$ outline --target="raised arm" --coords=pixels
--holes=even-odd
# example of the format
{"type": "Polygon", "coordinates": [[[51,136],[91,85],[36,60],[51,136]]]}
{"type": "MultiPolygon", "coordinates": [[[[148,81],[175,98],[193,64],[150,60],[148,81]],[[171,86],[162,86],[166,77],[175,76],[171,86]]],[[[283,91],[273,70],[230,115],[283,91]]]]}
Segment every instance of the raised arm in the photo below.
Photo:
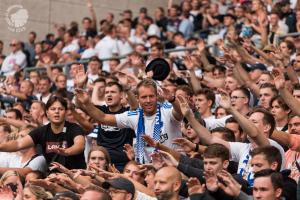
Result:
{"type": "Polygon", "coordinates": [[[241,80],[243,80],[246,85],[252,92],[256,97],[259,97],[259,88],[257,84],[251,80],[250,76],[249,75],[246,71],[241,65],[240,63],[236,63],[236,70],[237,74],[234,73],[235,76],[239,76],[241,80]]]}
{"type": "Polygon", "coordinates": [[[274,77],[274,79],[275,85],[285,102],[293,112],[300,116],[300,102],[296,99],[293,96],[286,87],[285,84],[285,80],[283,74],[279,69],[275,68],[276,69],[273,69],[272,73],[274,77]]]}
{"type": "Polygon", "coordinates": [[[80,124],[81,127],[88,133],[92,131],[94,127],[92,123],[87,120],[87,119],[82,117],[74,108],[71,108],[71,112],[76,121],[80,124]]]}
{"type": "Polygon", "coordinates": [[[95,11],[93,7],[92,0],[87,0],[87,6],[89,9],[90,15],[91,13],[92,21],[92,26],[96,31],[97,29],[97,19],[95,11]]]}
{"type": "Polygon", "coordinates": [[[178,96],[177,99],[179,100],[180,104],[181,111],[182,113],[190,123],[192,127],[199,136],[201,141],[206,144],[209,145],[214,143],[218,143],[222,144],[228,148],[229,150],[229,143],[219,138],[213,137],[212,136],[208,129],[207,129],[203,126],[195,119],[194,115],[191,110],[185,98],[181,96],[178,96]]]}
{"type": "Polygon", "coordinates": [[[128,103],[130,107],[130,110],[136,110],[138,108],[139,104],[134,93],[133,92],[129,83],[129,75],[125,73],[121,72],[119,72],[119,77],[118,75],[119,81],[119,82],[123,87],[123,89],[125,93],[127,96],[128,103]]]}
{"type": "Polygon", "coordinates": [[[242,58],[243,61],[249,64],[257,64],[255,63],[260,62],[260,60],[250,55],[242,46],[235,43],[234,46],[236,50],[242,58]]]}
{"type": "Polygon", "coordinates": [[[274,130],[271,136],[271,140],[272,139],[278,142],[280,145],[285,146],[290,146],[290,139],[289,134],[286,134],[288,133],[282,131],[274,130]]]}
{"type": "Polygon", "coordinates": [[[194,92],[195,93],[196,93],[202,89],[201,84],[196,75],[195,72],[194,67],[195,69],[195,61],[194,63],[191,57],[192,56],[186,56],[184,59],[184,63],[188,70],[189,70],[190,74],[190,83],[194,92]]]}
{"type": "Polygon", "coordinates": [[[273,65],[274,66],[275,66],[275,62],[268,57],[267,53],[264,52],[260,49],[259,49],[253,45],[249,46],[261,57],[269,64],[273,65]]]}
{"type": "Polygon", "coordinates": [[[83,107],[83,111],[84,109],[92,118],[96,120],[101,124],[112,126],[117,126],[116,118],[114,115],[110,114],[106,114],[104,113],[100,110],[95,107],[91,102],[89,97],[87,93],[82,90],[76,90],[76,99],[79,103],[80,101],[80,106],[83,107]]]}
{"type": "Polygon", "coordinates": [[[32,139],[29,135],[26,136],[17,140],[14,140],[3,143],[0,144],[0,152],[15,152],[24,149],[34,146],[34,143],[32,139]]]}
{"type": "Polygon", "coordinates": [[[255,124],[248,119],[231,106],[231,103],[229,95],[224,91],[220,91],[222,94],[219,104],[230,113],[231,113],[243,130],[258,146],[262,146],[269,145],[269,142],[267,138],[264,134],[264,133],[259,130],[255,125],[255,124]]]}
{"type": "Polygon", "coordinates": [[[181,154],[178,152],[164,145],[157,141],[156,141],[149,136],[148,135],[144,135],[143,138],[146,143],[150,146],[161,150],[169,153],[178,161],[179,161],[181,154]]]}
{"type": "Polygon", "coordinates": [[[287,64],[289,65],[286,67],[286,70],[287,74],[291,81],[293,85],[299,84],[299,82],[298,77],[296,72],[291,64],[287,64]]]}
{"type": "Polygon", "coordinates": [[[25,127],[27,124],[24,120],[19,120],[13,119],[2,117],[0,117],[0,122],[6,123],[8,124],[16,127],[19,128],[25,127]]]}
{"type": "Polygon", "coordinates": [[[164,99],[171,103],[173,107],[172,112],[173,115],[176,120],[181,121],[183,119],[183,115],[182,115],[180,107],[179,102],[176,97],[177,96],[172,95],[168,89],[164,88],[162,88],[162,93],[163,91],[162,95],[164,99]]]}

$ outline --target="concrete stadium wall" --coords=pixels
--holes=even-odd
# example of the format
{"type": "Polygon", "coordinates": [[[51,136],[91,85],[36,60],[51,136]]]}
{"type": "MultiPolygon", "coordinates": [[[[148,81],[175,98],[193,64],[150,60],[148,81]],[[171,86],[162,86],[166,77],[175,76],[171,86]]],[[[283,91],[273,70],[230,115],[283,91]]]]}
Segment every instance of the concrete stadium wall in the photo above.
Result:
{"type": "MultiPolygon", "coordinates": [[[[76,21],[80,23],[83,17],[90,16],[86,4],[86,0],[0,0],[0,40],[4,41],[5,46],[4,51],[6,54],[9,50],[8,46],[11,39],[16,38],[26,41],[28,33],[34,29],[38,34],[38,40],[43,39],[47,33],[54,32],[53,24],[55,23],[68,25],[72,21],[76,21]],[[20,5],[28,11],[28,15],[29,17],[27,22],[24,26],[25,30],[18,33],[9,30],[9,26],[6,20],[7,10],[13,5],[20,5]]],[[[93,4],[97,15],[98,23],[109,11],[115,14],[115,23],[120,17],[120,13],[126,9],[131,9],[136,17],[140,7],[144,6],[148,8],[148,14],[153,15],[155,8],[159,6],[166,8],[168,0],[93,0],[93,4]]],[[[176,3],[180,2],[180,0],[173,1],[176,3]]]]}

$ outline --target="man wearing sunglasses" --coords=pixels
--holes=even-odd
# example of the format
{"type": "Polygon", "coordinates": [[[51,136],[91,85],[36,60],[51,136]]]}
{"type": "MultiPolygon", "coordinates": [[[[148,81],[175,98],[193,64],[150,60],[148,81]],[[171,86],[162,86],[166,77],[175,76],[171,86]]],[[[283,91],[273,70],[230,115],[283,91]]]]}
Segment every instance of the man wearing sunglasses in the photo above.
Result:
{"type": "Polygon", "coordinates": [[[11,52],[4,60],[2,66],[1,70],[1,74],[6,75],[11,75],[23,68],[26,67],[27,63],[26,55],[22,52],[21,44],[19,40],[13,39],[10,44],[11,52]]]}

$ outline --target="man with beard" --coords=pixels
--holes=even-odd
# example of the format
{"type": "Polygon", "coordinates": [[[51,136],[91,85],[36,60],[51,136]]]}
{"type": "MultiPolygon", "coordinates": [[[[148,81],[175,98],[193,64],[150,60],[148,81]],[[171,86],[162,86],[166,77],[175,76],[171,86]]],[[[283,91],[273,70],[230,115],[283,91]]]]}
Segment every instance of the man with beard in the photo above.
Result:
{"type": "Polygon", "coordinates": [[[285,157],[286,161],[285,166],[286,169],[290,169],[291,171],[290,177],[294,179],[297,182],[300,176],[300,155],[299,151],[300,147],[300,117],[296,115],[291,114],[288,119],[288,134],[285,132],[280,131],[276,131],[272,134],[272,138],[277,141],[281,144],[289,147],[289,150],[285,153],[285,157]]]}
{"type": "Polygon", "coordinates": [[[182,178],[180,173],[176,168],[172,167],[164,167],[157,171],[155,175],[154,182],[154,187],[156,198],[159,200],[179,200],[179,192],[181,184],[181,180],[182,178]]]}

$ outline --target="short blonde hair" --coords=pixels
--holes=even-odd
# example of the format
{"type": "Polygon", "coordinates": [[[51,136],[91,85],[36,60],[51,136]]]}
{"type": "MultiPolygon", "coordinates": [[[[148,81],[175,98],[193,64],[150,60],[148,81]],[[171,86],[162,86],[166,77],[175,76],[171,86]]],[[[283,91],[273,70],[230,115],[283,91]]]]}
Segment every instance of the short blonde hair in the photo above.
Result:
{"type": "Polygon", "coordinates": [[[38,199],[45,200],[52,199],[53,197],[51,193],[46,191],[43,187],[38,186],[30,184],[28,185],[26,185],[25,188],[28,188],[33,195],[38,199]]]}
{"type": "Polygon", "coordinates": [[[16,176],[20,178],[21,180],[21,178],[20,174],[16,171],[12,170],[9,170],[7,171],[2,175],[0,180],[0,184],[3,184],[6,180],[8,178],[12,176],[16,176]]]}

